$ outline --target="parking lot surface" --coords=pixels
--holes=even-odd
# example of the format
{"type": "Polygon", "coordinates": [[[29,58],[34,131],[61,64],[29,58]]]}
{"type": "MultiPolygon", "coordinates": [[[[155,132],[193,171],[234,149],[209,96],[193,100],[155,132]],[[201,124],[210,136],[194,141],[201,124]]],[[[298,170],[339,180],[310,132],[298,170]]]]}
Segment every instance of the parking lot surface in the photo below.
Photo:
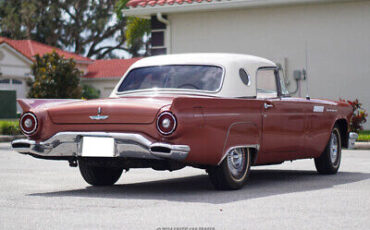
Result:
{"type": "Polygon", "coordinates": [[[273,166],[254,167],[248,182],[243,189],[236,191],[214,191],[205,172],[201,170],[188,167],[178,171],[172,172],[147,169],[133,169],[123,175],[115,186],[107,187],[92,187],[85,183],[80,174],[78,168],[70,168],[67,162],[40,160],[11,151],[9,143],[0,143],[0,229],[162,229],[254,229],[370,229],[370,150],[343,150],[342,163],[339,174],[326,176],[318,175],[315,170],[313,160],[301,160],[273,166]]]}

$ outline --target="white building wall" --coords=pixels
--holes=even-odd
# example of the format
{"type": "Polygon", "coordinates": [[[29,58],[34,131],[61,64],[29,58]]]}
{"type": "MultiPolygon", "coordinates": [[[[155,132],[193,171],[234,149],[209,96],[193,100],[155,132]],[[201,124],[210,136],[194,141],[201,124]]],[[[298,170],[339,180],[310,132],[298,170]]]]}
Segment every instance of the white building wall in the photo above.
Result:
{"type": "MultiPolygon", "coordinates": [[[[15,51],[7,46],[3,44],[0,47],[1,56],[0,61],[0,71],[1,73],[0,80],[6,79],[10,79],[9,83],[0,83],[0,90],[12,90],[16,91],[16,98],[26,98],[27,94],[27,90],[26,79],[30,74],[31,70],[30,66],[31,62],[20,55],[15,51]]],[[[19,105],[17,103],[17,111],[20,112],[22,111],[19,105]]]]}
{"type": "MultiPolygon", "coordinates": [[[[225,52],[250,54],[265,57],[278,62],[285,62],[286,71],[290,81],[289,89],[294,91],[295,85],[293,78],[293,71],[306,68],[306,55],[309,87],[309,94],[313,97],[335,99],[341,98],[352,99],[358,98],[370,113],[370,1],[356,1],[354,2],[317,4],[231,10],[208,12],[202,12],[170,14],[169,18],[171,23],[171,39],[172,53],[197,52],[225,52]]],[[[302,86],[302,96],[306,95],[305,81],[302,86]]],[[[369,121],[365,128],[370,128],[369,121]]]]}

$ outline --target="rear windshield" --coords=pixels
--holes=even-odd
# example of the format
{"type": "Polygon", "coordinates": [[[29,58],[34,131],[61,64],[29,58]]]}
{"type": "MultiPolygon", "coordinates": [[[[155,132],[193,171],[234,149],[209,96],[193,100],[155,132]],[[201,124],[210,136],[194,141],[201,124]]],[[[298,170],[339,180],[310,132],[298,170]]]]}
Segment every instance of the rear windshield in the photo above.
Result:
{"type": "Polygon", "coordinates": [[[196,65],[168,65],[164,66],[158,66],[137,68],[130,71],[121,84],[118,89],[118,92],[149,89],[188,89],[206,91],[216,91],[221,87],[223,72],[222,68],[216,66],[196,65]]]}

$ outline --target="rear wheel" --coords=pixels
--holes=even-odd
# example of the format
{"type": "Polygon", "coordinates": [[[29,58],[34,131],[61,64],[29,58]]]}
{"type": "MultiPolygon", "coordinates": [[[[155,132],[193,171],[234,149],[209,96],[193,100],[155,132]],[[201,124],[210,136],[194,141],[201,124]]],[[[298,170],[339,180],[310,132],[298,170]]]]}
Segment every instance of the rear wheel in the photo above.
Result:
{"type": "Polygon", "coordinates": [[[315,159],[315,164],[317,171],[321,174],[333,174],[337,173],[338,170],[340,165],[341,159],[341,136],[340,131],[338,126],[335,126],[332,131],[331,134],[329,141],[323,153],[322,153],[320,157],[316,158],[315,159]]]}
{"type": "Polygon", "coordinates": [[[117,182],[120,177],[122,173],[123,169],[117,168],[104,167],[92,165],[88,164],[88,162],[83,160],[79,160],[79,167],[81,174],[85,181],[91,185],[96,186],[107,186],[112,185],[117,182]]]}
{"type": "Polygon", "coordinates": [[[223,190],[231,190],[240,189],[244,184],[247,179],[250,170],[251,160],[251,155],[249,149],[241,148],[234,148],[227,153],[226,157],[220,165],[209,169],[207,171],[209,175],[211,182],[216,189],[223,190]]]}

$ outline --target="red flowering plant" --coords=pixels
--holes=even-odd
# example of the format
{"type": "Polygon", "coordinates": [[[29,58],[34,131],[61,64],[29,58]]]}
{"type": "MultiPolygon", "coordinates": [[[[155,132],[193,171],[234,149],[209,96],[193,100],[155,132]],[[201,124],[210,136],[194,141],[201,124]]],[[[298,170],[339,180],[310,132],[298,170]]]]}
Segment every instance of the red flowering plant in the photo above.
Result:
{"type": "Polygon", "coordinates": [[[362,104],[360,103],[358,99],[356,99],[353,101],[340,99],[340,101],[345,101],[351,105],[353,110],[352,119],[351,117],[350,126],[350,131],[353,132],[359,133],[360,130],[363,130],[363,124],[368,120],[366,119],[368,115],[365,110],[366,109],[362,108],[362,104]]]}

